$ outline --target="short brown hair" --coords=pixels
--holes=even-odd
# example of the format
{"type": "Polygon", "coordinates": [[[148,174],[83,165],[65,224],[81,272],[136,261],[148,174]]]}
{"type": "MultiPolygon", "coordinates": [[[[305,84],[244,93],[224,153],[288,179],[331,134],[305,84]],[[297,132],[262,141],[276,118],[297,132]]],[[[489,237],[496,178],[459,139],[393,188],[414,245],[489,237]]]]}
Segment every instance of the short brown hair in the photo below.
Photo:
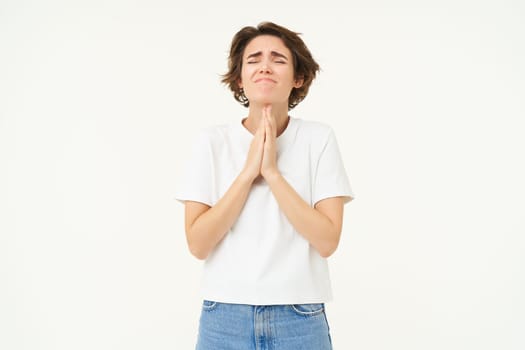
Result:
{"type": "Polygon", "coordinates": [[[288,110],[293,108],[306,97],[310,86],[320,68],[318,64],[313,58],[309,50],[303,41],[299,36],[302,33],[297,33],[271,22],[262,22],[256,27],[252,27],[248,26],[241,29],[233,38],[228,59],[228,72],[222,76],[221,82],[226,84],[232,91],[236,100],[240,102],[243,106],[248,107],[249,102],[242,90],[238,85],[241,75],[243,54],[246,47],[251,40],[260,35],[272,35],[281,39],[286,47],[290,50],[293,58],[294,75],[294,79],[303,79],[303,83],[301,87],[292,89],[288,101],[288,110]]]}

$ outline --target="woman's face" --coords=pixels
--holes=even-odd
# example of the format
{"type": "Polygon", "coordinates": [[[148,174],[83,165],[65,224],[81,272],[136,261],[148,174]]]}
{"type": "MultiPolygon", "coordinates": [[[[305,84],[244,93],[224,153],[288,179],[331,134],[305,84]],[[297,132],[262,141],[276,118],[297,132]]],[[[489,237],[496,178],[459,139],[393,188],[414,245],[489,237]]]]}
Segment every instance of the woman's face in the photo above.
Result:
{"type": "Polygon", "coordinates": [[[256,104],[264,105],[268,104],[283,103],[288,104],[288,98],[293,87],[299,88],[302,84],[302,80],[294,81],[294,72],[293,61],[290,50],[286,47],[281,39],[275,36],[269,35],[260,35],[251,40],[246,47],[244,51],[242,61],[241,80],[238,85],[244,89],[244,93],[248,99],[251,105],[256,104]]]}

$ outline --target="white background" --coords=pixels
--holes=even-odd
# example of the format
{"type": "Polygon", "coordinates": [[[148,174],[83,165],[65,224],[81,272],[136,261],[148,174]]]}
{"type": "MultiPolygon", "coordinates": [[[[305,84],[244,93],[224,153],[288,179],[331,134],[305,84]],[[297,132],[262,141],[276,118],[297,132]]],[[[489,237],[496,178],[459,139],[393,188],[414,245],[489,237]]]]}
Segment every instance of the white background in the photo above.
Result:
{"type": "Polygon", "coordinates": [[[339,249],[329,259],[335,300],[326,306],[335,350],[525,349],[525,305],[525,194],[524,129],[525,105],[525,5],[519,1],[351,1],[338,5],[324,1],[311,8],[305,1],[285,5],[274,2],[199,3],[179,5],[174,1],[4,1],[0,2],[0,349],[41,349],[193,349],[196,338],[201,301],[198,295],[202,263],[188,252],[183,227],[183,206],[172,198],[191,141],[199,128],[240,119],[247,114],[219,81],[225,70],[230,40],[240,28],[270,19],[300,33],[323,69],[306,99],[290,113],[295,117],[323,121],[334,127],[356,199],[345,207],[345,221],[339,249]]]}

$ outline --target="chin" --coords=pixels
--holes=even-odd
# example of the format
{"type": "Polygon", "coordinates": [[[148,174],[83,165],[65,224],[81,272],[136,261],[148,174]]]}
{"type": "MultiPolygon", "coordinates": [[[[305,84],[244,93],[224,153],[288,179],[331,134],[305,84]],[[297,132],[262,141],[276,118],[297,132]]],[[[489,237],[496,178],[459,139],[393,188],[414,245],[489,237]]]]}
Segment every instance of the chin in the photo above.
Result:
{"type": "Polygon", "coordinates": [[[252,104],[257,104],[264,105],[281,103],[283,102],[279,100],[274,97],[264,96],[260,96],[252,99],[249,99],[251,105],[252,104]]]}

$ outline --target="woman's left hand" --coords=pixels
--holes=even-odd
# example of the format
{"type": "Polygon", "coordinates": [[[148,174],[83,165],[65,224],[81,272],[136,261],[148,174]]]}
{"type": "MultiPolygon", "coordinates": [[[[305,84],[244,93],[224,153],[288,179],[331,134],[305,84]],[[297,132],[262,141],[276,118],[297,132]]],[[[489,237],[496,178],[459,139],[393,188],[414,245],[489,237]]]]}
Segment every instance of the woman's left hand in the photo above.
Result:
{"type": "Polygon", "coordinates": [[[275,117],[271,114],[271,104],[263,108],[262,112],[262,116],[265,120],[265,138],[264,145],[263,158],[261,164],[261,175],[266,179],[270,176],[277,174],[279,172],[277,166],[277,146],[276,137],[277,129],[275,117]]]}

